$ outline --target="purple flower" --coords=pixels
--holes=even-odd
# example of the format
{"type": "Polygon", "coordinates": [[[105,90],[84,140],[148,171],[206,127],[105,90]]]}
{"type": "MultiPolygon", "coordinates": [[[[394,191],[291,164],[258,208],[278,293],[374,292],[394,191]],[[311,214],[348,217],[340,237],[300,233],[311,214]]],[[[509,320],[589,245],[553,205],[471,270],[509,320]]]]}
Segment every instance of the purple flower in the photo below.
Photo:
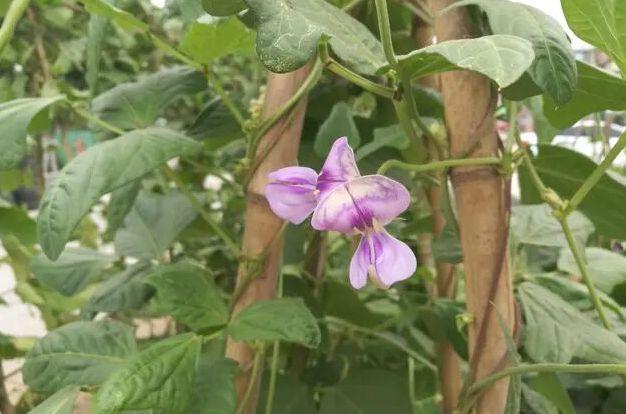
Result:
{"type": "Polygon", "coordinates": [[[331,149],[319,175],[311,168],[295,166],[280,169],[269,174],[269,183],[265,188],[265,194],[272,210],[276,215],[295,224],[300,224],[313,212],[319,201],[331,190],[347,181],[360,176],[355,160],[353,150],[349,145],[346,136],[336,140],[331,149]]]}
{"type": "Polygon", "coordinates": [[[358,290],[366,284],[368,277],[380,288],[388,288],[394,283],[409,278],[415,271],[417,265],[415,255],[407,245],[389,235],[383,227],[408,208],[410,201],[410,194],[403,185],[389,178],[380,175],[360,176],[352,151],[345,137],[335,141],[319,176],[312,169],[301,167],[287,167],[270,174],[270,182],[266,188],[266,196],[273,211],[280,217],[297,224],[303,221],[313,212],[311,223],[315,229],[325,231],[337,231],[348,235],[361,234],[361,239],[350,265],[350,283],[358,290]]]}

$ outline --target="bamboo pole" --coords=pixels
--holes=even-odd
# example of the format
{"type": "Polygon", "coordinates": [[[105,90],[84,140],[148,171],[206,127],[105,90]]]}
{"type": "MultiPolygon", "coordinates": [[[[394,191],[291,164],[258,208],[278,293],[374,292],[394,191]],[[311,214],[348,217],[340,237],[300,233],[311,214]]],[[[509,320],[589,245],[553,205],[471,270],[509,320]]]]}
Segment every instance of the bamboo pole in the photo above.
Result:
{"type": "MultiPolygon", "coordinates": [[[[507,352],[505,337],[497,320],[498,312],[502,317],[508,330],[513,331],[515,312],[508,266],[507,249],[508,217],[510,202],[510,188],[494,167],[489,166],[455,167],[451,175],[456,201],[464,261],[464,270],[468,310],[474,317],[469,329],[470,381],[475,381],[491,374],[505,365],[507,352]]],[[[451,156],[455,158],[460,156],[481,157],[498,155],[498,140],[493,113],[495,104],[496,94],[487,78],[471,72],[450,72],[442,75],[442,89],[447,126],[449,134],[451,156]]],[[[435,30],[438,41],[471,37],[472,33],[470,19],[465,9],[458,8],[436,19],[435,30]]],[[[477,413],[499,414],[505,410],[509,380],[504,378],[489,387],[478,402],[477,413]]],[[[435,14],[455,0],[432,0],[435,14]]]]}
{"type": "MultiPolygon", "coordinates": [[[[303,98],[297,105],[274,125],[259,141],[253,163],[256,167],[248,185],[242,249],[243,260],[238,273],[236,291],[241,290],[232,307],[234,315],[252,303],[274,298],[276,294],[276,286],[283,243],[282,236],[283,221],[272,213],[263,194],[265,186],[268,182],[267,176],[270,172],[283,167],[296,164],[307,99],[303,98]],[[260,270],[251,281],[247,281],[250,273],[251,260],[260,260],[260,270]]],[[[226,356],[237,361],[243,371],[237,379],[237,390],[240,403],[247,389],[251,387],[252,391],[244,407],[240,407],[239,412],[251,414],[255,412],[258,400],[259,376],[253,379],[251,365],[255,357],[255,351],[249,344],[235,341],[229,338],[227,344],[226,356]]],[[[263,118],[267,118],[274,113],[293,96],[300,87],[310,71],[309,66],[287,74],[269,73],[263,110],[263,118]]]]}

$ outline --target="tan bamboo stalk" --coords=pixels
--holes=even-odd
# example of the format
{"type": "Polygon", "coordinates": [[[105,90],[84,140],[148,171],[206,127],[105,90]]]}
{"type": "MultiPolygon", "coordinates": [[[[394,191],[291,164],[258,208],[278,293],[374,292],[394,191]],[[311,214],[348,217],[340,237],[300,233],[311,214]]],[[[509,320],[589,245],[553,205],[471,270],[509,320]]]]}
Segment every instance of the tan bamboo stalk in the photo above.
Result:
{"type": "MultiPolygon", "coordinates": [[[[296,164],[306,106],[305,97],[288,114],[276,123],[260,140],[253,165],[259,163],[248,185],[242,249],[243,256],[252,260],[262,257],[260,272],[248,283],[249,268],[255,264],[251,262],[240,265],[237,281],[237,287],[248,285],[237,298],[232,310],[234,315],[250,304],[275,297],[277,279],[283,243],[281,232],[283,221],[273,214],[263,194],[267,179],[268,173],[279,168],[296,164]]],[[[287,74],[269,74],[262,116],[266,118],[272,114],[293,96],[311,70],[306,67],[287,74]]],[[[254,349],[245,343],[232,341],[229,337],[227,344],[226,356],[238,362],[243,371],[237,379],[237,390],[240,403],[252,379],[256,381],[245,407],[241,412],[250,414],[255,412],[257,407],[259,378],[251,378],[251,365],[254,358],[254,349]]]]}
{"type": "MultiPolygon", "coordinates": [[[[507,351],[504,335],[497,319],[498,312],[511,332],[513,328],[515,315],[506,248],[507,227],[510,193],[503,179],[493,167],[465,167],[454,169],[451,175],[456,201],[463,253],[466,291],[468,310],[475,318],[469,327],[470,380],[480,379],[503,367],[507,351]]],[[[496,93],[488,79],[472,72],[451,72],[442,75],[442,91],[450,143],[451,157],[477,157],[498,155],[498,140],[493,113],[496,93]]],[[[470,20],[465,9],[459,8],[445,14],[435,21],[435,31],[438,41],[470,37],[472,33],[470,20]]],[[[487,389],[477,404],[477,412],[483,414],[498,414],[504,412],[509,380],[502,380],[487,389]]],[[[455,0],[432,0],[435,14],[455,0]]]]}
{"type": "MultiPolygon", "coordinates": [[[[462,386],[461,367],[461,359],[449,342],[438,343],[438,356],[439,386],[442,397],[441,412],[445,414],[452,414],[457,407],[462,386]]],[[[456,280],[454,265],[437,261],[432,256],[432,238],[430,234],[424,232],[420,237],[420,262],[430,266],[434,263],[436,271],[436,280],[435,285],[429,288],[429,293],[434,297],[453,298],[455,294],[456,280]]],[[[442,188],[437,186],[431,186],[424,189],[431,208],[432,226],[432,236],[437,237],[441,234],[446,222],[441,207],[442,188]]],[[[415,36],[418,48],[425,47],[433,43],[434,33],[434,28],[417,17],[415,36]]],[[[438,74],[422,78],[420,82],[423,86],[441,92],[441,78],[438,74]]],[[[431,142],[429,144],[431,154],[438,154],[431,142]]],[[[446,185],[445,177],[440,177],[440,181],[446,185]]]]}

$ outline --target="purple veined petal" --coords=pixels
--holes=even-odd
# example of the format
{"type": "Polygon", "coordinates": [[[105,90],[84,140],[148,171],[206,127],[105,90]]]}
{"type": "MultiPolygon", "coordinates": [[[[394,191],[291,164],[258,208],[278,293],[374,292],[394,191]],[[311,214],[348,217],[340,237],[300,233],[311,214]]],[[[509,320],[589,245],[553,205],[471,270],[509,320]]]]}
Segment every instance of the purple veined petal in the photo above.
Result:
{"type": "Polygon", "coordinates": [[[356,289],[360,289],[365,286],[368,278],[368,271],[371,263],[370,250],[368,243],[367,238],[363,236],[350,262],[349,279],[352,286],[356,289]]]}
{"type": "Polygon", "coordinates": [[[370,279],[380,287],[387,288],[395,283],[409,278],[415,273],[417,266],[416,256],[408,245],[390,235],[383,229],[382,230],[369,233],[367,238],[370,251],[370,254],[373,249],[373,269],[369,273],[370,279]]]}
{"type": "Polygon", "coordinates": [[[268,177],[270,182],[265,186],[265,195],[272,210],[278,217],[296,224],[300,224],[312,213],[316,206],[318,201],[318,191],[316,190],[317,180],[317,173],[310,168],[293,166],[280,169],[269,174],[268,177]]]}
{"type": "Polygon", "coordinates": [[[348,142],[347,137],[341,137],[335,141],[328,155],[319,175],[318,182],[318,189],[322,192],[322,197],[328,192],[345,182],[360,177],[360,173],[356,164],[354,153],[348,142]]]}
{"type": "Polygon", "coordinates": [[[311,224],[316,230],[335,231],[353,235],[357,229],[362,230],[373,226],[374,218],[379,224],[384,225],[388,223],[408,208],[410,201],[410,195],[407,189],[401,184],[389,178],[379,175],[372,175],[357,178],[337,187],[321,199],[313,214],[311,224]]]}

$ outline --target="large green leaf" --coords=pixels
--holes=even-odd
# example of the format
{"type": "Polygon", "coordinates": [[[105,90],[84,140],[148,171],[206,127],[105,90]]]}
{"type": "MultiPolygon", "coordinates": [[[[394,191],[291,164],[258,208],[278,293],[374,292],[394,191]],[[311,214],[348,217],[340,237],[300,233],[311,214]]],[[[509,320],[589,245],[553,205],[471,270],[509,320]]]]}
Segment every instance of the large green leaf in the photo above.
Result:
{"type": "Polygon", "coordinates": [[[89,12],[112,20],[126,30],[136,30],[144,32],[149,30],[149,26],[131,14],[114,6],[106,1],[100,0],[81,0],[81,1],[89,12]]]}
{"type": "Polygon", "coordinates": [[[622,79],[600,69],[582,62],[577,62],[579,80],[571,100],[560,106],[547,96],[544,99],[544,115],[553,126],[560,129],[568,128],[586,115],[607,110],[613,110],[617,111],[626,109],[626,82],[622,79]]]}
{"type": "Polygon", "coordinates": [[[107,225],[106,233],[110,236],[114,234],[122,225],[126,216],[131,210],[133,206],[141,188],[141,179],[137,179],[127,184],[112,192],[106,211],[107,225]]]}
{"type": "Polygon", "coordinates": [[[254,40],[254,32],[245,26],[240,20],[235,17],[231,17],[224,19],[216,18],[209,15],[203,15],[196,21],[192,23],[181,43],[180,50],[198,63],[208,64],[216,59],[230,54],[247,52],[253,50],[254,40]]]}
{"type": "Polygon", "coordinates": [[[72,414],[74,406],[79,390],[79,388],[75,386],[69,386],[59,390],[55,393],[29,412],[29,414],[72,414]]]}
{"type": "Polygon", "coordinates": [[[105,17],[95,14],[90,16],[88,27],[86,55],[86,64],[85,79],[89,87],[92,96],[94,96],[97,90],[99,80],[102,55],[102,48],[107,36],[107,32],[110,28],[110,21],[105,17]]]}
{"type": "Polygon", "coordinates": [[[202,3],[204,10],[211,15],[216,16],[229,16],[240,12],[244,10],[247,6],[243,0],[203,0],[202,3]]]}
{"type": "Polygon", "coordinates": [[[557,104],[562,104],[571,99],[574,87],[577,81],[577,75],[574,54],[567,36],[560,24],[553,18],[540,10],[530,6],[506,0],[465,0],[454,4],[455,7],[467,5],[477,5],[487,14],[490,27],[495,34],[514,35],[525,39],[531,42],[535,53],[535,59],[528,72],[532,81],[551,96],[557,104]]]}
{"type": "Polygon", "coordinates": [[[317,321],[301,299],[286,298],[263,301],[250,305],[237,314],[229,324],[227,329],[230,336],[237,341],[246,341],[261,340],[270,341],[279,340],[298,343],[313,348],[319,346],[321,335],[317,321]]]}
{"type": "MultiPolygon", "coordinates": [[[[539,174],[547,186],[553,189],[562,197],[566,199],[571,197],[597,166],[592,160],[577,152],[561,147],[555,146],[539,145],[539,155],[532,160],[539,174]]],[[[588,218],[592,221],[598,233],[607,237],[622,240],[626,239],[626,187],[606,174],[605,174],[589,193],[578,208],[588,218]]],[[[520,179],[522,190],[522,198],[525,203],[541,203],[540,198],[531,182],[526,168],[520,167],[520,179]]]]}
{"type": "Polygon", "coordinates": [[[178,321],[195,330],[200,330],[217,326],[225,325],[228,320],[228,309],[212,279],[204,269],[190,262],[183,262],[172,265],[162,266],[155,269],[155,273],[149,276],[145,281],[156,288],[157,294],[156,299],[158,309],[166,314],[170,314],[178,321]]]}
{"type": "Polygon", "coordinates": [[[243,133],[236,119],[224,104],[222,104],[221,99],[215,98],[207,103],[207,104],[200,112],[189,129],[186,132],[190,137],[202,140],[207,140],[206,146],[211,149],[215,149],[237,138],[243,137],[243,133]]]}
{"type": "Polygon", "coordinates": [[[619,0],[561,0],[562,7],[569,26],[578,37],[608,53],[623,68],[626,64],[626,2],[619,0]]]}
{"type": "Polygon", "coordinates": [[[560,410],[561,414],[576,414],[576,411],[568,393],[556,373],[541,373],[534,377],[530,382],[530,386],[537,392],[553,403],[560,410]]]}
{"type": "Polygon", "coordinates": [[[322,124],[319,129],[315,138],[314,147],[315,153],[321,157],[326,157],[336,139],[344,136],[348,137],[349,144],[355,149],[360,144],[361,138],[354,119],[352,109],[346,102],[338,102],[333,107],[327,119],[322,124]]]}
{"type": "Polygon", "coordinates": [[[527,354],[536,362],[569,363],[574,357],[589,362],[604,363],[623,363],[626,359],[626,344],[614,333],[604,329],[592,321],[558,296],[538,285],[525,281],[518,289],[525,316],[526,324],[524,339],[524,346],[527,354]]]}
{"type": "Polygon", "coordinates": [[[405,150],[409,148],[410,142],[399,124],[395,124],[393,125],[374,129],[373,134],[373,140],[359,148],[355,155],[357,160],[364,158],[380,149],[384,147],[389,147],[401,150],[405,150]]]}
{"type": "Polygon", "coordinates": [[[203,75],[189,68],[178,66],[164,69],[133,82],[120,84],[96,97],[92,103],[92,111],[96,116],[125,130],[148,127],[154,124],[159,115],[171,104],[183,95],[194,94],[206,89],[206,81],[203,75]]]}
{"type": "MultiPolygon", "coordinates": [[[[275,413],[286,414],[314,414],[318,413],[315,404],[313,389],[307,384],[298,378],[292,375],[278,375],[276,379],[274,398],[272,406],[275,413]]],[[[264,414],[268,396],[267,385],[269,378],[266,378],[262,381],[264,386],[261,392],[260,400],[257,406],[257,414],[264,414]]]]}
{"type": "Polygon", "coordinates": [[[92,147],[75,158],[56,176],[43,195],[38,216],[38,234],[40,243],[47,256],[53,260],[58,258],[71,234],[82,218],[99,199],[103,195],[147,174],[172,158],[194,154],[202,148],[200,144],[176,132],[161,128],[148,128],[150,129],[132,131],[117,138],[92,147]]]}
{"type": "Polygon", "coordinates": [[[23,98],[1,103],[0,104],[0,124],[2,127],[2,132],[0,136],[0,170],[8,170],[17,167],[27,152],[26,138],[29,126],[35,116],[51,105],[66,98],[62,96],[57,96],[50,98],[23,98]]]}
{"type": "Polygon", "coordinates": [[[123,227],[117,231],[115,239],[115,247],[118,254],[147,260],[161,258],[165,249],[171,245],[177,237],[179,233],[193,221],[197,215],[196,211],[182,194],[175,192],[165,195],[143,192],[138,196],[132,209],[125,218],[123,227]]]}
{"type": "Polygon", "coordinates": [[[99,414],[114,414],[127,410],[141,410],[154,409],[169,414],[184,414],[189,405],[192,393],[196,367],[199,357],[203,338],[190,333],[175,336],[159,342],[151,346],[139,354],[123,368],[110,377],[101,387],[95,397],[95,406],[99,414]]]}
{"type": "Polygon", "coordinates": [[[386,64],[381,44],[364,25],[345,12],[323,0],[245,0],[254,13],[258,23],[257,32],[257,53],[260,59],[269,70],[280,73],[289,72],[303,66],[314,56],[320,38],[325,35],[329,37],[329,43],[334,52],[356,70],[365,74],[374,74],[378,68],[386,64]]]}
{"type": "MultiPolygon", "coordinates": [[[[515,243],[543,246],[560,247],[569,247],[568,243],[561,226],[557,219],[552,215],[550,207],[545,204],[538,205],[522,205],[513,207],[510,224],[511,240],[515,243]]],[[[567,218],[574,237],[579,247],[583,248],[590,236],[594,231],[594,226],[584,215],[579,212],[574,212],[567,218]]]]}
{"type": "Polygon", "coordinates": [[[124,364],[127,358],[136,352],[136,348],[133,329],[129,326],[116,322],[73,322],[51,332],[36,343],[28,354],[22,371],[25,383],[35,390],[43,392],[54,392],[68,385],[99,385],[124,364]]]}
{"type": "Polygon", "coordinates": [[[114,256],[104,255],[95,250],[80,247],[68,249],[61,254],[57,261],[51,261],[46,256],[41,253],[33,259],[30,265],[31,269],[38,280],[66,296],[71,296],[83,290],[107,267],[117,259],[114,256]]]}
{"type": "Polygon", "coordinates": [[[399,63],[399,69],[412,78],[420,78],[431,74],[462,69],[478,72],[488,77],[494,81],[501,87],[505,87],[513,83],[520,78],[533,62],[535,55],[532,44],[528,41],[517,36],[503,35],[492,35],[473,39],[450,40],[429,46],[398,57],[399,63]]]}
{"type": "Polygon", "coordinates": [[[400,413],[411,413],[411,403],[408,396],[407,381],[403,376],[391,371],[379,369],[367,369],[352,372],[336,386],[329,388],[324,392],[321,402],[320,414],[377,414],[400,413]]]}
{"type": "MultiPolygon", "coordinates": [[[[595,247],[590,247],[585,250],[585,255],[589,272],[596,286],[601,290],[610,294],[617,285],[626,282],[626,258],[622,255],[603,248],[595,247]]],[[[559,270],[576,275],[580,273],[571,251],[564,249],[561,253],[558,262],[558,266],[559,270]]]]}
{"type": "Polygon", "coordinates": [[[226,358],[215,359],[207,357],[201,357],[198,365],[197,372],[193,388],[193,393],[191,403],[188,410],[188,414],[231,414],[236,412],[237,398],[235,384],[235,380],[238,370],[238,364],[233,360],[226,358]]]}
{"type": "Polygon", "coordinates": [[[534,390],[530,387],[523,383],[522,388],[522,394],[524,398],[525,403],[530,409],[532,413],[537,414],[559,414],[559,411],[555,405],[543,395],[534,390]]]}
{"type": "Polygon", "coordinates": [[[96,289],[83,308],[83,312],[89,317],[98,312],[121,312],[131,310],[139,309],[151,298],[154,293],[154,289],[143,283],[144,278],[151,270],[150,263],[138,263],[112,276],[104,282],[96,289]]]}

